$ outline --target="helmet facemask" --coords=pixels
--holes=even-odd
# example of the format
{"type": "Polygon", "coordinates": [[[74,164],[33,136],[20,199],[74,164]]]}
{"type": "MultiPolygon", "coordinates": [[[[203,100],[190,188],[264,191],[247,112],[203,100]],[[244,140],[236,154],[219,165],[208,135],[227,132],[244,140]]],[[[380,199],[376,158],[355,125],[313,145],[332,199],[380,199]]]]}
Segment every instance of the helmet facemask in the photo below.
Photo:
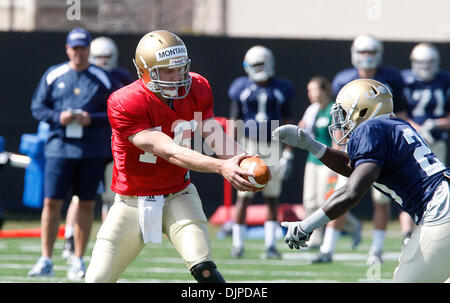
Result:
{"type": "MultiPolygon", "coordinates": [[[[192,78],[189,74],[190,70],[190,66],[191,60],[183,57],[175,59],[171,59],[169,64],[161,65],[156,65],[151,68],[149,67],[141,55],[140,59],[143,65],[148,71],[148,75],[150,75],[150,81],[144,83],[149,90],[154,93],[159,93],[162,97],[170,99],[182,99],[186,97],[189,92],[192,81],[192,78]],[[180,68],[181,78],[183,80],[175,81],[165,81],[160,79],[160,70],[165,68],[170,69],[176,68],[180,68]]],[[[138,71],[138,75],[142,80],[142,73],[139,73],[139,69],[135,61],[133,60],[138,71]]]]}
{"type": "Polygon", "coordinates": [[[243,65],[245,70],[251,79],[256,82],[262,82],[266,81],[271,77],[272,77],[274,73],[273,71],[273,67],[269,64],[265,62],[259,62],[252,64],[244,62],[243,65]]]}
{"type": "Polygon", "coordinates": [[[330,136],[334,141],[337,145],[342,146],[347,144],[349,135],[352,132],[356,125],[353,121],[349,120],[349,115],[345,108],[340,104],[333,104],[330,113],[332,121],[329,127],[329,132],[330,136]]]}
{"type": "Polygon", "coordinates": [[[433,79],[437,73],[439,69],[439,65],[435,60],[421,61],[415,60],[411,62],[411,66],[413,74],[416,76],[418,80],[423,81],[429,81],[433,79]]]}

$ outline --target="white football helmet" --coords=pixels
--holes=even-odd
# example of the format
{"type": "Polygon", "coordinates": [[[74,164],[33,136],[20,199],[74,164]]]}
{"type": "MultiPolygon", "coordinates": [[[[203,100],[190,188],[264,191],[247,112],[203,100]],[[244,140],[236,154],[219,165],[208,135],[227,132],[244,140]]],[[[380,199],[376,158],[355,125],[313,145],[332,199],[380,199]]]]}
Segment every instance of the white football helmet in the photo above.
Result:
{"type": "Polygon", "coordinates": [[[366,79],[359,79],[351,82],[344,86],[338,93],[335,104],[332,107],[330,113],[332,118],[332,122],[329,128],[330,135],[336,143],[341,146],[347,144],[351,132],[363,122],[381,116],[390,116],[393,112],[393,105],[392,94],[386,86],[376,80],[366,79]]]}
{"type": "Polygon", "coordinates": [[[438,49],[434,45],[427,43],[420,43],[414,47],[412,51],[410,56],[412,73],[416,76],[418,80],[423,81],[429,81],[433,79],[439,71],[440,65],[440,55],[438,49]]]}
{"type": "Polygon", "coordinates": [[[134,60],[133,61],[136,67],[138,76],[149,90],[154,93],[160,94],[162,97],[172,99],[181,99],[186,97],[191,87],[192,79],[189,74],[191,61],[188,57],[187,49],[183,41],[176,35],[168,31],[162,30],[157,30],[146,34],[142,37],[137,46],[134,60]],[[169,69],[181,67],[180,71],[181,75],[181,80],[177,81],[164,81],[160,79],[160,69],[167,68],[169,69]]]}
{"type": "Polygon", "coordinates": [[[90,63],[99,66],[107,71],[111,71],[118,66],[118,62],[119,54],[117,46],[113,40],[107,37],[98,37],[92,41],[91,46],[89,58],[90,63]]]}
{"type": "Polygon", "coordinates": [[[376,68],[380,65],[382,61],[383,51],[383,46],[382,42],[378,40],[373,37],[366,35],[361,35],[356,38],[353,42],[351,49],[351,61],[353,66],[358,69],[372,69],[376,68]]]}
{"type": "Polygon", "coordinates": [[[244,69],[250,78],[251,79],[256,82],[263,82],[267,80],[273,76],[275,72],[275,62],[274,57],[272,51],[263,46],[257,45],[250,48],[247,52],[244,58],[243,65],[244,69]]]}

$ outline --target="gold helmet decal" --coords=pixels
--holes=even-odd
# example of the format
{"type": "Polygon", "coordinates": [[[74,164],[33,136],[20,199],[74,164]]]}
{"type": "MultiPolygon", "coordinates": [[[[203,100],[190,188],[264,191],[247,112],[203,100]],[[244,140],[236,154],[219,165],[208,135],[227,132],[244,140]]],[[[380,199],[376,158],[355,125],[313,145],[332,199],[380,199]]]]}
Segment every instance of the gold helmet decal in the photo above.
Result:
{"type": "Polygon", "coordinates": [[[189,74],[190,66],[190,61],[186,47],[182,40],[176,35],[168,31],[163,30],[159,30],[148,33],[142,37],[137,46],[135,57],[133,61],[136,67],[138,76],[144,83],[147,88],[152,92],[161,94],[162,98],[181,99],[187,96],[192,82],[192,78],[189,74]],[[181,74],[180,80],[172,81],[165,81],[160,79],[160,70],[163,69],[173,69],[177,68],[181,74]]]}
{"type": "Polygon", "coordinates": [[[341,89],[331,110],[332,123],[329,127],[330,135],[338,145],[345,145],[352,131],[362,123],[367,120],[373,119],[379,117],[393,115],[393,106],[392,95],[388,88],[383,84],[375,80],[367,79],[359,79],[351,82],[346,85],[341,89]]]}

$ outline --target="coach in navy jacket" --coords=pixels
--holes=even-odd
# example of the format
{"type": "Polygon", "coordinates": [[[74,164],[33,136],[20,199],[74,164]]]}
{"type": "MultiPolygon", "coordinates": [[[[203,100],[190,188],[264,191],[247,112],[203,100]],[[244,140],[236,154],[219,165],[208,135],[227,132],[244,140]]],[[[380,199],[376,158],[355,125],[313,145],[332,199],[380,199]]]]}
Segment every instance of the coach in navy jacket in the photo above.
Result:
{"type": "Polygon", "coordinates": [[[95,199],[99,182],[103,175],[106,158],[111,158],[110,139],[111,133],[108,121],[106,101],[111,91],[111,81],[107,73],[99,67],[90,64],[88,60],[90,49],[91,36],[88,31],[82,28],[76,28],[68,33],[66,44],[66,51],[69,61],[50,67],[44,74],[34,94],[31,105],[33,117],[40,121],[46,121],[50,126],[49,137],[45,147],[45,156],[44,205],[41,218],[42,232],[42,255],[34,267],[29,273],[30,276],[53,276],[52,252],[58,229],[61,210],[62,205],[67,194],[79,196],[78,214],[74,227],[74,238],[75,250],[67,276],[71,280],[79,280],[83,278],[85,273],[85,266],[82,259],[88,240],[93,220],[95,199]]]}

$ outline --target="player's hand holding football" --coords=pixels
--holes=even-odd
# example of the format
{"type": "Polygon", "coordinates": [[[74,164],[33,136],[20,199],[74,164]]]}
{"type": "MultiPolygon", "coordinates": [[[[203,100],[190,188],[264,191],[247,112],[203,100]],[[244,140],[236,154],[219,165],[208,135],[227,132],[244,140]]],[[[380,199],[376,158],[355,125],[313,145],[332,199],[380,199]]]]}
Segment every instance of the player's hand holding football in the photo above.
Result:
{"type": "Polygon", "coordinates": [[[291,249],[295,247],[297,250],[301,247],[307,247],[307,246],[306,242],[309,240],[312,233],[307,233],[301,228],[300,221],[295,221],[297,222],[283,222],[282,221],[281,226],[288,228],[284,241],[286,242],[291,249]]]}
{"type": "Polygon", "coordinates": [[[295,125],[290,124],[284,125],[277,128],[272,132],[272,139],[275,141],[280,141],[285,144],[305,150],[309,151],[315,156],[320,159],[326,151],[326,146],[312,138],[312,137],[301,128],[295,125]]]}
{"type": "Polygon", "coordinates": [[[222,165],[220,173],[224,178],[230,182],[233,187],[240,191],[252,191],[256,189],[253,184],[244,178],[244,176],[249,176],[254,177],[254,174],[250,173],[239,166],[239,163],[245,158],[249,157],[249,155],[243,154],[238,155],[223,161],[223,165],[222,165]]]}

